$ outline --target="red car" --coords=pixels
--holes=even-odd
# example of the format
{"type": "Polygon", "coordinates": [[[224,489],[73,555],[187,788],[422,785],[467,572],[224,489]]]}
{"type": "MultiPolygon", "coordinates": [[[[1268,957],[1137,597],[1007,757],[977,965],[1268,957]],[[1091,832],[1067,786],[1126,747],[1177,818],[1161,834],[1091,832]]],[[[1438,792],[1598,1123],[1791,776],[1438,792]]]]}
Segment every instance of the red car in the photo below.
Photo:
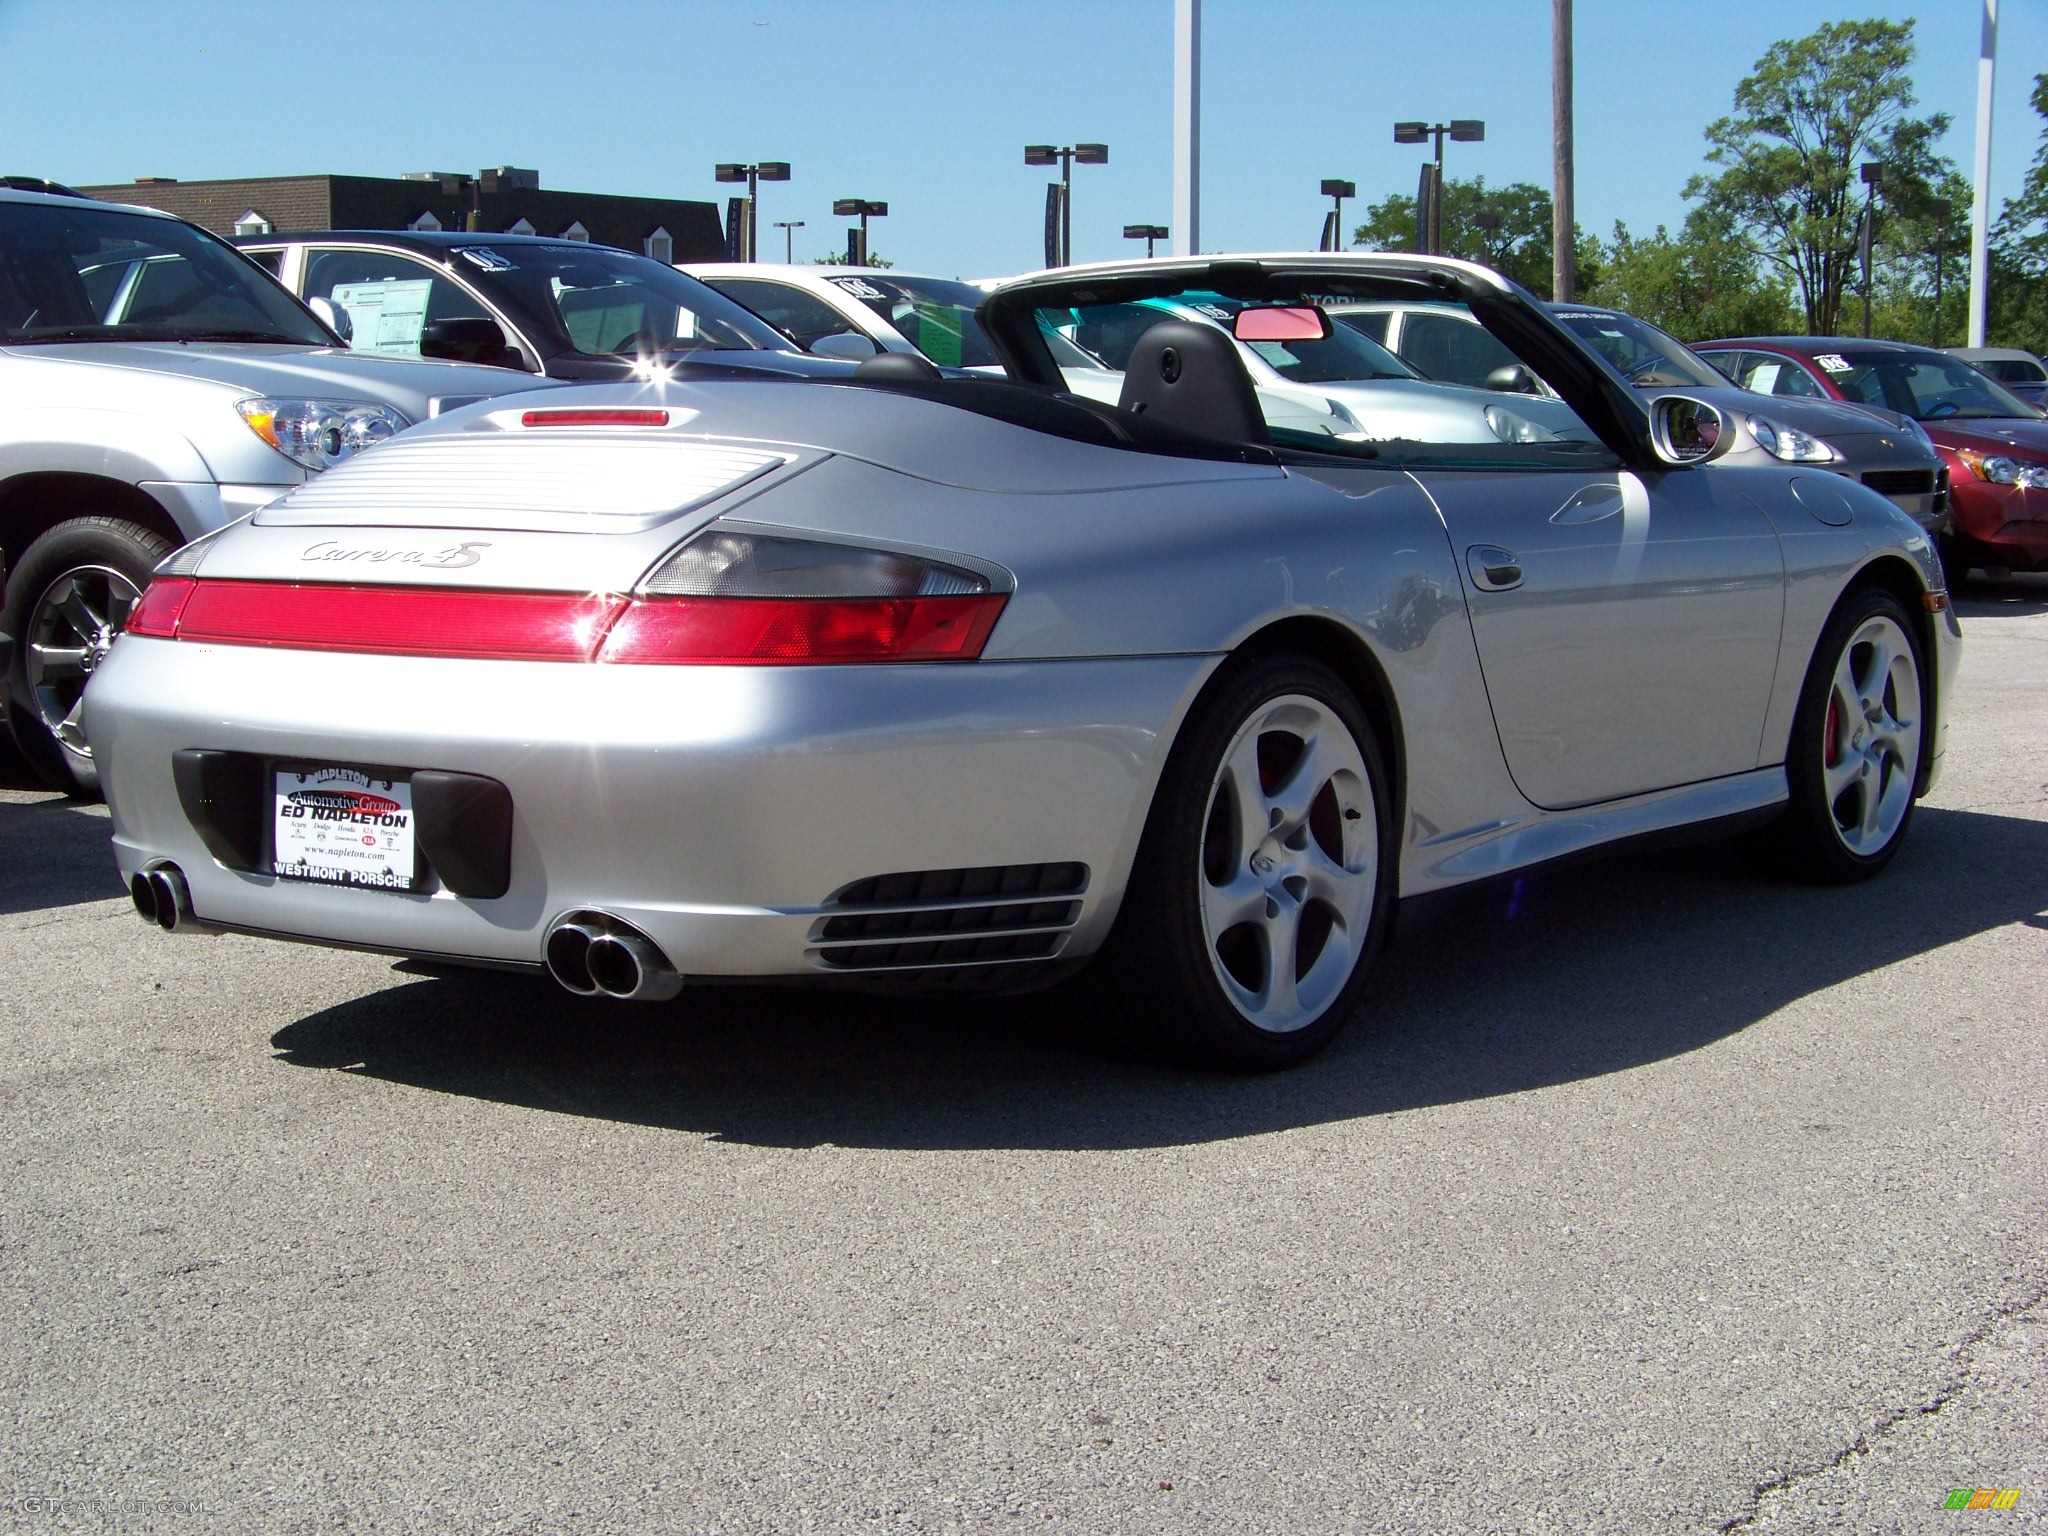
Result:
{"type": "Polygon", "coordinates": [[[2048,569],[2048,418],[1978,369],[1941,351],[1907,344],[1836,337],[1729,338],[1698,344],[1694,349],[1748,389],[1771,395],[1821,397],[1885,407],[1917,420],[1939,449],[1951,476],[1952,532],[1941,538],[1943,559],[1953,581],[1973,567],[2022,570],[2048,569]]]}

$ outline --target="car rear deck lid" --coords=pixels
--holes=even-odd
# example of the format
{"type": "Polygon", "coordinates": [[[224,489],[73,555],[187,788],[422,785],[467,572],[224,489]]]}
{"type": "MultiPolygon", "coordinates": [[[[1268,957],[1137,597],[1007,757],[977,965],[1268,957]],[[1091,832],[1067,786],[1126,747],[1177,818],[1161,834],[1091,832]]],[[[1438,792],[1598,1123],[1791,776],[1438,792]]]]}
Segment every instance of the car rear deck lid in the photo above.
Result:
{"type": "Polygon", "coordinates": [[[271,526],[418,526],[548,531],[636,532],[717,499],[792,462],[796,455],[752,446],[650,434],[493,431],[396,439],[314,479],[257,513],[256,523],[271,526]]]}

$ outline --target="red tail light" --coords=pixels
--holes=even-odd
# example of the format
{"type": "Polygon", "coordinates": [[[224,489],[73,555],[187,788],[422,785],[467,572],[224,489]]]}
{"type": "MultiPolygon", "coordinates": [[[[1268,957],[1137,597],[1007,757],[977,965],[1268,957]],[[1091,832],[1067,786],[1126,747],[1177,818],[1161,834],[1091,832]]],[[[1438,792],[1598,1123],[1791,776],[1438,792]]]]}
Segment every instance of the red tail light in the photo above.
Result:
{"type": "Polygon", "coordinates": [[[191,577],[163,576],[153,580],[131,612],[124,628],[124,632],[170,639],[176,635],[182,610],[198,583],[191,577]]]}
{"type": "Polygon", "coordinates": [[[957,660],[977,658],[1007,599],[1002,595],[981,595],[888,599],[658,598],[635,601],[614,625],[597,659],[617,663],[832,663],[957,660]]]}
{"type": "Polygon", "coordinates": [[[130,617],[128,632],[158,638],[291,649],[459,658],[643,664],[810,664],[973,660],[979,656],[1007,600],[1001,593],[876,599],[648,597],[211,580],[165,576],[152,583],[130,617]]]}
{"type": "Polygon", "coordinates": [[[296,649],[472,658],[587,661],[626,600],[613,596],[229,581],[198,582],[183,604],[175,634],[181,640],[296,649]]]}
{"type": "Polygon", "coordinates": [[[670,418],[666,409],[623,408],[550,408],[525,411],[521,418],[522,426],[529,428],[553,426],[666,426],[670,418]]]}

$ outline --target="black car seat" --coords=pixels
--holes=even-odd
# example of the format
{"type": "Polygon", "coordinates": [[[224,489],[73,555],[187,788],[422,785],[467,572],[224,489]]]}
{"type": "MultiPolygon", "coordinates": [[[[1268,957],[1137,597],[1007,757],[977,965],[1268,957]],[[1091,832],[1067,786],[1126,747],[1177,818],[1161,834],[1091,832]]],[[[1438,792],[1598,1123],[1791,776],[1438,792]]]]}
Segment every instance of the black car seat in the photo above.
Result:
{"type": "Polygon", "coordinates": [[[1168,318],[1150,327],[1139,339],[1129,357],[1118,402],[1119,408],[1188,434],[1214,441],[1264,444],[1269,439],[1254,385],[1236,350],[1236,340],[1215,327],[1168,318]]]}

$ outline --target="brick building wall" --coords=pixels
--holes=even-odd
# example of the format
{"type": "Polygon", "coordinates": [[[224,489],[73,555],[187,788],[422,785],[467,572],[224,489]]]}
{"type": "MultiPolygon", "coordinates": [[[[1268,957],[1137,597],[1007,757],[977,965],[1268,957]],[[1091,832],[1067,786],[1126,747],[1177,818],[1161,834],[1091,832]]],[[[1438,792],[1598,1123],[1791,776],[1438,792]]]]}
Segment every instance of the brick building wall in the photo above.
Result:
{"type": "MultiPolygon", "coordinates": [[[[79,189],[100,200],[141,205],[174,214],[226,237],[246,213],[261,215],[276,233],[331,229],[405,229],[428,213],[446,230],[465,229],[471,209],[471,193],[445,196],[437,182],[394,178],[316,175],[204,181],[142,180],[127,184],[90,186],[79,189]]],[[[717,261],[726,257],[724,231],[717,205],[707,202],[532,189],[477,194],[479,222],[485,232],[509,232],[523,219],[538,235],[561,236],[579,222],[591,241],[643,253],[650,235],[665,229],[671,239],[673,261],[717,261]]]]}

